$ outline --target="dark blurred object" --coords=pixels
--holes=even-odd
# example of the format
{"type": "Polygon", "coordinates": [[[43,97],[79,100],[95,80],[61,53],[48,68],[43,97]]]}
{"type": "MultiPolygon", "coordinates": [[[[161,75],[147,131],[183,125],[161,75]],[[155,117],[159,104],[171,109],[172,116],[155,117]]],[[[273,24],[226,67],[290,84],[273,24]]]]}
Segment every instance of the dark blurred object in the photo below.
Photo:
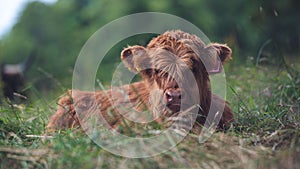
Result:
{"type": "Polygon", "coordinates": [[[3,86],[3,91],[4,97],[8,98],[11,100],[15,100],[15,97],[18,97],[22,99],[26,99],[26,97],[23,92],[20,91],[21,89],[24,85],[25,80],[24,75],[25,71],[28,70],[28,69],[33,62],[35,57],[35,54],[32,52],[25,61],[22,62],[17,64],[2,64],[1,67],[1,78],[3,86]]]}

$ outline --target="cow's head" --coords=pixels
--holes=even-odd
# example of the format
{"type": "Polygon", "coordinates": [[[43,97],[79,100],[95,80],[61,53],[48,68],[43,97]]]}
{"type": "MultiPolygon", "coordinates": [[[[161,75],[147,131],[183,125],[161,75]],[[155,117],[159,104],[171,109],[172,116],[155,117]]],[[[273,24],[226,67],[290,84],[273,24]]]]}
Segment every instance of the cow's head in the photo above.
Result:
{"type": "Polygon", "coordinates": [[[121,54],[121,59],[131,72],[140,73],[145,83],[150,90],[151,99],[150,100],[155,116],[171,116],[196,104],[200,105],[205,99],[210,98],[210,93],[209,74],[214,74],[222,71],[222,65],[227,59],[231,57],[231,49],[223,44],[213,43],[206,45],[197,37],[181,31],[169,31],[151,40],[147,47],[139,46],[131,46],[123,50],[121,54]]]}

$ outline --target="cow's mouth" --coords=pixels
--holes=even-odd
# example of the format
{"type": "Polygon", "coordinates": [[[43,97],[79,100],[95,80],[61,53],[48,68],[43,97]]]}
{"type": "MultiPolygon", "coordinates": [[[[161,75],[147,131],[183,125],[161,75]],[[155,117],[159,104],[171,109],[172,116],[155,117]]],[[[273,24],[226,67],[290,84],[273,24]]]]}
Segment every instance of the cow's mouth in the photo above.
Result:
{"type": "Polygon", "coordinates": [[[175,113],[180,111],[181,105],[180,103],[170,103],[172,104],[167,104],[167,108],[173,112],[171,113],[175,113]]]}

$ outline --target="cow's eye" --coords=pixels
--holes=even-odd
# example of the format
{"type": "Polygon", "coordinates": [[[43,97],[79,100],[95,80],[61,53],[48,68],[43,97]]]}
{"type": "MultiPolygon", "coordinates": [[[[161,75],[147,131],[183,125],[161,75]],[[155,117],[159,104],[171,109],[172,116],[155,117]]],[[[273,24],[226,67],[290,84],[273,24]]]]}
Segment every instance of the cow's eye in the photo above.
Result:
{"type": "Polygon", "coordinates": [[[146,69],[145,72],[148,76],[151,76],[152,74],[152,69],[146,69]]]}

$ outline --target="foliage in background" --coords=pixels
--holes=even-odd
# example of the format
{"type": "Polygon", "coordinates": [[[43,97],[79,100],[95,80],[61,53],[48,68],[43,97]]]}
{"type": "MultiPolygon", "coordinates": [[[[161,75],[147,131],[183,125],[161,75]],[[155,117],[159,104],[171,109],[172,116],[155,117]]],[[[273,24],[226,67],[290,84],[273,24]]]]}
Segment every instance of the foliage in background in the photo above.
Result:
{"type": "MultiPolygon", "coordinates": [[[[300,5],[298,0],[274,1],[269,0],[259,1],[234,0],[226,1],[213,0],[209,1],[199,0],[189,0],[185,1],[175,0],[132,1],[126,0],[122,1],[96,0],[58,0],[54,5],[47,5],[40,2],[30,2],[21,14],[18,22],[10,33],[0,41],[0,63],[14,63],[22,61],[28,56],[31,51],[35,51],[37,56],[34,64],[26,75],[29,86],[33,85],[43,90],[48,91],[59,87],[55,81],[59,81],[65,87],[70,88],[73,66],[81,48],[90,36],[102,26],[117,18],[133,13],[150,11],[163,12],[173,14],[188,20],[200,28],[212,41],[225,42],[233,49],[235,57],[238,62],[242,62],[248,57],[261,58],[269,60],[273,60],[274,51],[272,46],[277,45],[277,49],[281,51],[284,55],[293,56],[299,56],[299,51],[300,25],[299,21],[300,11],[296,8],[300,5]],[[260,47],[265,44],[264,48],[260,47]]],[[[102,67],[108,70],[112,70],[115,63],[119,61],[119,54],[123,47],[138,42],[142,39],[142,44],[144,43],[143,38],[136,37],[122,44],[116,46],[109,54],[110,59],[106,59],[102,67]]],[[[111,71],[107,72],[99,71],[99,78],[105,83],[110,81],[111,71]]]]}
{"type": "MultiPolygon", "coordinates": [[[[29,72],[26,72],[27,84],[24,90],[31,90],[30,103],[18,104],[2,99],[0,105],[0,168],[263,168],[296,168],[300,166],[300,67],[299,63],[300,13],[298,9],[300,1],[294,0],[267,0],[257,1],[235,0],[226,1],[214,0],[207,1],[203,0],[153,0],[149,1],[131,0],[59,0],[54,5],[48,5],[38,2],[30,2],[21,14],[18,22],[7,36],[0,40],[0,63],[14,63],[22,61],[33,51],[37,54],[36,59],[29,72]],[[236,114],[237,122],[225,132],[217,132],[206,143],[200,144],[196,136],[190,134],[178,145],[174,149],[155,157],[143,159],[127,159],[113,155],[97,146],[83,133],[70,130],[57,132],[49,137],[45,136],[45,126],[49,120],[48,118],[55,110],[57,96],[65,92],[70,87],[74,63],[82,46],[93,33],[107,23],[113,20],[128,14],[146,11],[167,12],[181,17],[195,24],[213,41],[227,43],[233,50],[233,60],[225,67],[228,90],[227,98],[236,114]]],[[[109,51],[106,58],[100,65],[97,78],[104,84],[109,84],[113,69],[119,61],[119,53],[125,46],[136,44],[144,45],[155,35],[149,34],[135,36],[122,41],[109,51]]]]}

